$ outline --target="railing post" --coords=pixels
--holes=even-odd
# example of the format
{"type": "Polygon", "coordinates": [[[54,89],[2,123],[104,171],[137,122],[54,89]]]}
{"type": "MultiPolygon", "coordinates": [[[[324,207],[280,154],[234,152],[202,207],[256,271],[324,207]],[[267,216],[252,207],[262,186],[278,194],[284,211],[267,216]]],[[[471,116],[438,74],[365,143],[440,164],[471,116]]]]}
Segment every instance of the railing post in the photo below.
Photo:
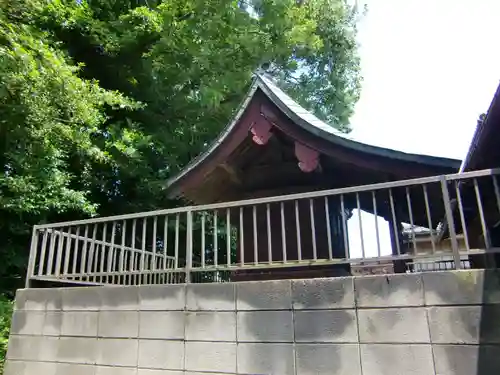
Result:
{"type": "Polygon", "coordinates": [[[31,240],[30,249],[29,259],[26,278],[25,283],[25,288],[29,288],[30,286],[30,282],[31,278],[34,274],[35,265],[37,249],[38,247],[38,231],[37,226],[34,226],[33,228],[31,240]]]}
{"type": "Polygon", "coordinates": [[[448,227],[452,249],[453,256],[455,265],[455,269],[461,269],[462,267],[461,261],[456,234],[454,220],[452,211],[450,198],[447,181],[445,176],[441,176],[440,181],[442,193],[443,202],[445,210],[446,220],[448,227]]]}
{"type": "Polygon", "coordinates": [[[185,279],[186,283],[190,283],[192,281],[191,278],[192,261],[193,255],[193,215],[191,209],[186,212],[187,216],[187,231],[186,252],[185,279]]]}

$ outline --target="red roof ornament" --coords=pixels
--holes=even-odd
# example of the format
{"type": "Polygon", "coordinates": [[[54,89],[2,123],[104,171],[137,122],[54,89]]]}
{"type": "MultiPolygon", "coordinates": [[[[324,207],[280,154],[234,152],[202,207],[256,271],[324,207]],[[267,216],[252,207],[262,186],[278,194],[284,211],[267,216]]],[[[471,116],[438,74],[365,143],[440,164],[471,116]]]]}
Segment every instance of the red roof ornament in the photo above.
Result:
{"type": "Polygon", "coordinates": [[[250,130],[253,135],[252,139],[255,143],[259,145],[263,145],[267,144],[268,141],[272,134],[270,131],[271,129],[271,125],[269,122],[265,121],[256,121],[250,129],[250,130]]]}
{"type": "Polygon", "coordinates": [[[319,153],[315,150],[308,147],[299,142],[295,142],[295,155],[299,161],[298,165],[300,169],[304,172],[308,173],[316,170],[319,164],[319,153]]]}

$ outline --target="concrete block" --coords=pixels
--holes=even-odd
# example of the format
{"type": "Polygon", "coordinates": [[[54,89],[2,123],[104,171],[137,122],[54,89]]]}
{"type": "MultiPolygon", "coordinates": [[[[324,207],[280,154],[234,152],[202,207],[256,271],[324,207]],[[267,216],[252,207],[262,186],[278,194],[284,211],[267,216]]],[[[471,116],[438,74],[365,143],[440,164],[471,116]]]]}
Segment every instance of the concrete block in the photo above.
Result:
{"type": "Polygon", "coordinates": [[[14,310],[25,310],[44,311],[46,308],[46,301],[43,289],[21,289],[16,292],[14,310]]]}
{"type": "Polygon", "coordinates": [[[446,305],[479,304],[485,303],[494,304],[500,304],[500,272],[497,270],[462,270],[458,271],[431,272],[423,274],[423,279],[425,291],[425,300],[427,305],[446,305]]]}
{"type": "Polygon", "coordinates": [[[139,311],[101,311],[99,314],[99,323],[98,336],[108,338],[137,338],[139,331],[139,311]]]}
{"type": "MultiPolygon", "coordinates": [[[[355,344],[298,344],[296,347],[296,375],[362,375],[359,357],[359,345],[355,344]]],[[[369,372],[365,372],[366,375],[373,375],[369,372]]]]}
{"type": "Polygon", "coordinates": [[[137,368],[133,367],[126,367],[104,366],[97,366],[95,370],[95,375],[137,375],[137,368]]]}
{"type": "Polygon", "coordinates": [[[184,367],[184,342],[180,341],[152,340],[140,340],[139,344],[138,367],[143,368],[163,369],[172,370],[182,370],[184,367]]]}
{"type": "Polygon", "coordinates": [[[164,311],[173,310],[184,310],[186,302],[185,285],[153,285],[149,286],[139,286],[140,310],[160,310],[164,311]]]}
{"type": "Polygon", "coordinates": [[[488,305],[484,306],[470,306],[434,307],[428,309],[428,315],[431,337],[433,343],[448,344],[462,343],[463,344],[476,344],[495,343],[500,344],[500,305],[488,305]]]}
{"type": "MultiPolygon", "coordinates": [[[[26,362],[25,373],[26,375],[30,375],[34,374],[41,375],[61,375],[61,373],[57,371],[58,369],[58,364],[56,363],[42,362],[28,362],[27,364],[26,362]]],[[[73,375],[72,372],[71,375],[73,375]]],[[[75,374],[78,375],[80,374],[75,374]]]]}
{"type": "Polygon", "coordinates": [[[61,289],[62,301],[62,309],[65,311],[98,311],[101,305],[99,293],[100,288],[94,287],[84,287],[82,288],[67,288],[61,289]]]}
{"type": "Polygon", "coordinates": [[[43,330],[45,318],[45,311],[15,310],[12,317],[11,327],[10,331],[12,334],[25,335],[41,335],[43,330]]]}
{"type": "Polygon", "coordinates": [[[192,371],[223,373],[236,373],[236,356],[237,346],[233,343],[201,342],[186,342],[186,350],[185,348],[186,361],[185,370],[192,371]]]}
{"type": "Polygon", "coordinates": [[[39,341],[38,337],[23,336],[11,335],[9,338],[8,348],[6,356],[7,360],[36,360],[38,357],[39,341]]]}
{"type": "Polygon", "coordinates": [[[51,288],[49,289],[43,289],[43,295],[45,299],[46,303],[46,310],[49,311],[61,311],[62,309],[62,289],[58,288],[51,288]]]}
{"type": "Polygon", "coordinates": [[[121,286],[119,287],[105,287],[99,288],[99,292],[101,301],[101,309],[104,310],[121,310],[119,311],[128,310],[139,310],[139,287],[135,286],[121,286]]]}
{"type": "Polygon", "coordinates": [[[197,341],[223,341],[236,342],[236,312],[188,312],[186,316],[186,340],[197,341]]]}
{"type": "Polygon", "coordinates": [[[61,336],[72,336],[93,337],[97,337],[98,327],[98,312],[92,311],[65,311],[62,315],[62,319],[61,336]]]}
{"type": "Polygon", "coordinates": [[[434,345],[433,349],[436,372],[437,375],[478,375],[497,374],[500,367],[500,347],[484,345],[480,346],[474,345],[434,345]]]}
{"type": "Polygon", "coordinates": [[[293,315],[292,311],[253,311],[251,312],[238,312],[237,316],[238,320],[237,329],[238,327],[238,342],[293,342],[293,315]]]}
{"type": "Polygon", "coordinates": [[[300,309],[328,309],[351,308],[355,308],[354,299],[353,277],[341,278],[326,278],[320,279],[298,280],[292,281],[292,290],[293,308],[297,310],[300,309]]]}
{"type": "Polygon", "coordinates": [[[431,345],[411,345],[405,344],[401,345],[383,344],[361,344],[361,361],[364,374],[375,375],[435,375],[434,371],[431,345]]]}
{"type": "Polygon", "coordinates": [[[185,324],[185,313],[181,311],[167,311],[163,312],[155,311],[141,311],[140,313],[139,333],[139,337],[143,339],[159,339],[182,340],[184,339],[185,324]]]}
{"type": "Polygon", "coordinates": [[[187,310],[198,311],[196,310],[215,311],[234,311],[236,307],[235,288],[235,283],[212,283],[210,284],[190,284],[186,286],[186,306],[187,310]]]}
{"type": "Polygon", "coordinates": [[[357,307],[397,307],[424,306],[424,292],[422,278],[421,274],[393,274],[389,275],[363,276],[354,278],[354,285],[356,300],[357,307]]]}
{"type": "Polygon", "coordinates": [[[95,375],[95,366],[91,365],[72,364],[56,363],[56,368],[55,375],[95,375]]]}
{"type": "Polygon", "coordinates": [[[41,336],[39,343],[39,355],[38,359],[42,361],[48,361],[55,362],[59,360],[60,337],[57,337],[41,336]]]}
{"type": "Polygon", "coordinates": [[[62,324],[62,320],[63,312],[61,311],[46,311],[45,316],[44,325],[42,330],[42,334],[46,336],[57,336],[61,335],[62,324]]]}
{"type": "Polygon", "coordinates": [[[294,349],[292,344],[249,343],[239,343],[237,347],[237,374],[265,374],[273,375],[294,374],[294,349]]]}
{"type": "Polygon", "coordinates": [[[358,343],[358,331],[356,318],[356,314],[354,310],[324,310],[320,311],[294,311],[295,342],[313,342],[358,343]]]}
{"type": "Polygon", "coordinates": [[[138,354],[138,340],[132,339],[113,339],[99,338],[97,344],[98,353],[97,360],[98,365],[133,367],[137,366],[138,354]]]}
{"type": "Polygon", "coordinates": [[[292,308],[291,297],[291,280],[278,280],[276,281],[240,282],[236,284],[237,292],[237,310],[289,310],[292,308]]]}
{"type": "Polygon", "coordinates": [[[363,309],[358,311],[358,317],[360,342],[365,343],[430,343],[429,331],[425,308],[399,308],[397,309],[363,309]]]}
{"type": "Polygon", "coordinates": [[[177,371],[163,370],[147,369],[143,369],[139,368],[137,374],[138,375],[180,375],[189,374],[182,371],[177,371]]]}
{"type": "Polygon", "coordinates": [[[3,371],[3,375],[29,375],[26,371],[26,362],[22,361],[10,360],[6,360],[3,371]]]}
{"type": "Polygon", "coordinates": [[[39,356],[38,354],[40,342],[40,337],[24,336],[11,335],[9,339],[8,348],[6,358],[9,360],[37,360],[39,356]]]}
{"type": "Polygon", "coordinates": [[[93,338],[61,337],[59,340],[59,346],[57,354],[57,361],[62,362],[86,364],[95,364],[98,354],[97,339],[93,338]]]}

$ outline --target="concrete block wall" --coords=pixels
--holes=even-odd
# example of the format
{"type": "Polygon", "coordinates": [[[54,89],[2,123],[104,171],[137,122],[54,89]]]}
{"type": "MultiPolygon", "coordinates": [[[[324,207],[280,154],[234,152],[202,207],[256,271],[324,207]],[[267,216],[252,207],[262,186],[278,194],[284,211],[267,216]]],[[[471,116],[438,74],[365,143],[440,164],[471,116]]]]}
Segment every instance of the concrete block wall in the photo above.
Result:
{"type": "Polygon", "coordinates": [[[496,273],[477,270],[342,278],[161,286],[43,289],[20,290],[17,295],[16,308],[13,318],[5,375],[170,375],[187,374],[366,375],[496,375],[500,373],[500,276],[496,273]]]}

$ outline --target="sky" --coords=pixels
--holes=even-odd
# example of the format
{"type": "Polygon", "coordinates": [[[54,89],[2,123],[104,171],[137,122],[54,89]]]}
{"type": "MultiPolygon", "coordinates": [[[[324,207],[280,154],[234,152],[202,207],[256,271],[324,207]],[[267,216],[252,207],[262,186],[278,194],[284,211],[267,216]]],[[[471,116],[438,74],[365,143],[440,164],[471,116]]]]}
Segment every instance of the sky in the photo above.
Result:
{"type": "MultiPolygon", "coordinates": [[[[354,140],[407,152],[460,159],[464,159],[475,129],[477,118],[481,113],[486,112],[500,80],[500,51],[498,39],[500,32],[500,0],[364,0],[369,10],[359,23],[359,36],[361,67],[363,78],[361,96],[351,120],[353,130],[350,135],[354,140]]],[[[362,213],[363,235],[367,256],[377,255],[373,215],[362,213]]],[[[351,257],[361,256],[361,242],[359,234],[358,214],[348,222],[351,257]]],[[[387,223],[379,218],[382,254],[390,253],[390,242],[387,223]]]]}

